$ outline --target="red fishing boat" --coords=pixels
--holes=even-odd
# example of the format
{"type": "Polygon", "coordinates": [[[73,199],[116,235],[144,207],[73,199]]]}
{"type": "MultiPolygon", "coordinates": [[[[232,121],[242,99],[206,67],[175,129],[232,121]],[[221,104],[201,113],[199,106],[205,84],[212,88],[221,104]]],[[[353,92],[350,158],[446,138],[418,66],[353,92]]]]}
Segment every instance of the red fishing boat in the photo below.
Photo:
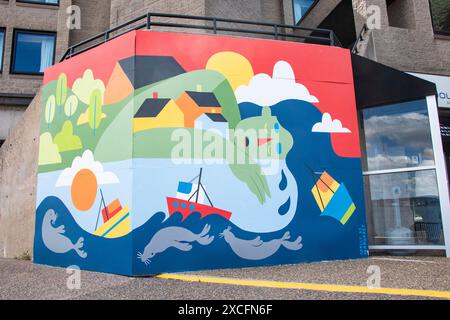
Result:
{"type": "Polygon", "coordinates": [[[167,202],[169,215],[173,215],[174,213],[179,212],[182,214],[184,220],[191,214],[195,212],[200,213],[202,219],[203,218],[209,215],[219,215],[229,220],[231,216],[231,212],[214,207],[204,187],[201,182],[202,174],[202,169],[200,169],[200,174],[188,182],[179,182],[179,184],[176,197],[167,197],[167,202]],[[202,203],[203,197],[205,195],[210,205],[202,203]],[[198,178],[197,184],[192,183],[198,178]]]}

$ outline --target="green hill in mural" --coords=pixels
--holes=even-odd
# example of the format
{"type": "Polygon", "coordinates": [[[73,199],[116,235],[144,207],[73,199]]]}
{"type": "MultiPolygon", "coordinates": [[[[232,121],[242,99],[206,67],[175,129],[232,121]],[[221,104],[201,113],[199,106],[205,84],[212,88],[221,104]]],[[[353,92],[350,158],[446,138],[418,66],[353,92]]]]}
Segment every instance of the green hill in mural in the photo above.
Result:
{"type": "MultiPolygon", "coordinates": [[[[170,157],[170,153],[161,151],[161,154],[155,154],[155,151],[144,151],[134,148],[134,154],[131,153],[131,147],[125,147],[130,144],[125,141],[131,141],[132,127],[132,121],[133,117],[145,100],[151,97],[153,92],[158,92],[159,97],[176,100],[184,91],[195,91],[199,85],[202,86],[202,90],[206,92],[213,92],[221,105],[223,114],[229,124],[230,128],[234,128],[240,120],[240,115],[238,106],[232,89],[228,82],[223,75],[214,71],[204,70],[198,70],[177,76],[137,90],[134,93],[134,98],[122,102],[125,104],[106,130],[108,130],[99,141],[95,149],[95,158],[103,162],[107,162],[130,159],[133,156],[156,158],[170,157]],[[111,145],[121,145],[117,142],[123,142],[124,149],[111,150],[111,145]]],[[[135,134],[133,142],[135,146],[142,144],[141,139],[148,143],[172,145],[169,134],[173,129],[158,128],[135,134]],[[160,132],[160,136],[158,139],[158,132],[160,132]]]]}
{"type": "Polygon", "coordinates": [[[247,118],[241,121],[236,128],[236,130],[241,130],[245,132],[248,130],[253,130],[267,129],[270,135],[270,130],[274,130],[272,132],[277,134],[276,140],[272,140],[276,137],[271,136],[266,138],[258,137],[250,137],[246,139],[247,148],[262,148],[263,152],[258,152],[258,159],[286,159],[287,155],[292,148],[293,144],[293,137],[286,129],[282,127],[276,116],[272,116],[270,107],[263,107],[262,109],[261,116],[247,118]]]}

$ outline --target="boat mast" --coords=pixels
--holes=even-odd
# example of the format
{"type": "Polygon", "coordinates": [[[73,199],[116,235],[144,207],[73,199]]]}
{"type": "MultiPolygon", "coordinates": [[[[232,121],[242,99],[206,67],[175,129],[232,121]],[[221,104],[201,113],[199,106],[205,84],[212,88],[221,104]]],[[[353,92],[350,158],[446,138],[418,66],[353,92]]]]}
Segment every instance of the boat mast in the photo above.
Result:
{"type": "Polygon", "coordinates": [[[206,191],[203,186],[204,185],[200,185],[209,202],[211,206],[211,207],[215,207],[214,206],[211,201],[206,191]]]}
{"type": "Polygon", "coordinates": [[[106,213],[107,219],[109,219],[108,211],[104,199],[101,187],[99,190],[100,190],[101,198],[100,205],[99,209],[96,223],[95,230],[97,230],[98,224],[99,219],[101,210],[103,205],[104,208],[106,213]]]}
{"type": "Polygon", "coordinates": [[[202,168],[200,168],[200,172],[198,178],[198,182],[196,194],[196,198],[195,202],[198,203],[199,194],[200,190],[201,182],[202,172],[202,168]]]}
{"type": "MultiPolygon", "coordinates": [[[[334,194],[335,192],[321,177],[320,175],[319,180],[334,194]]],[[[311,172],[313,176],[317,174],[311,169],[313,168],[309,167],[306,163],[305,166],[307,166],[307,167],[311,172]]]]}
{"type": "MultiPolygon", "coordinates": [[[[318,187],[317,183],[315,183],[315,188],[319,197],[323,210],[325,207],[321,194],[321,192],[318,187]]],[[[334,195],[335,191],[320,177],[322,176],[319,176],[319,179],[334,195]]],[[[313,178],[313,181],[316,182],[314,179],[314,177],[316,174],[312,168],[308,165],[305,162],[304,164],[308,169],[310,171],[313,178]]]]}
{"type": "Polygon", "coordinates": [[[200,188],[202,189],[207,198],[207,199],[212,207],[214,207],[205,189],[201,183],[202,169],[201,167],[200,172],[201,173],[190,181],[191,182],[198,178],[198,181],[197,190],[189,197],[188,201],[192,201],[191,200],[194,195],[196,195],[196,199],[195,202],[198,203],[200,188]]]}

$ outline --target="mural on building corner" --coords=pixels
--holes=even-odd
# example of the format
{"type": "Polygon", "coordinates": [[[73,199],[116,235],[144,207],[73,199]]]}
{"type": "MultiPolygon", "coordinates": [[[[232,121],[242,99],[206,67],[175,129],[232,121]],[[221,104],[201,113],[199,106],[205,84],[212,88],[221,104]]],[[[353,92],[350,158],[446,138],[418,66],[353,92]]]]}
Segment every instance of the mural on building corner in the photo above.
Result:
{"type": "Polygon", "coordinates": [[[45,73],[40,140],[34,262],[58,266],[76,265],[83,269],[131,275],[154,274],[164,272],[295,263],[310,261],[366,257],[365,217],[361,168],[351,65],[348,51],[335,48],[265,40],[142,31],[137,30],[48,69],[45,73]]]}

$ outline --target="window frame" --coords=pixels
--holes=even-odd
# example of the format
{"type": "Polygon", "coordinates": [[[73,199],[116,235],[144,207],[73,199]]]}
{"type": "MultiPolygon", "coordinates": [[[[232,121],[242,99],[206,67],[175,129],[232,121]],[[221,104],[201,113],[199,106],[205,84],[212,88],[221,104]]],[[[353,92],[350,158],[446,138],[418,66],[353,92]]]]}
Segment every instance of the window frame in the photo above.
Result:
{"type": "MultiPolygon", "coordinates": [[[[437,185],[438,189],[444,240],[444,245],[432,245],[428,244],[424,245],[369,245],[369,251],[386,250],[446,250],[446,257],[450,257],[450,200],[448,196],[450,190],[447,182],[446,165],[440,133],[439,120],[437,102],[437,98],[434,94],[433,96],[427,96],[423,98],[426,102],[432,141],[435,162],[433,166],[424,166],[405,168],[380,170],[376,171],[363,171],[363,178],[373,175],[408,172],[414,172],[432,170],[436,172],[437,185]]],[[[367,156],[363,153],[364,133],[361,121],[362,109],[358,113],[358,124],[360,136],[361,150],[361,157],[367,156]]],[[[413,99],[400,101],[396,103],[410,102],[423,99],[413,99]]],[[[385,106],[385,104],[366,107],[368,108],[385,106]]],[[[368,196],[364,191],[366,200],[368,196]]]]}
{"type": "Polygon", "coordinates": [[[433,128],[431,127],[430,110],[428,104],[427,97],[421,99],[406,99],[401,101],[384,104],[373,105],[369,107],[365,107],[361,109],[358,109],[358,125],[360,145],[363,174],[364,176],[394,173],[400,173],[418,171],[429,170],[436,169],[437,166],[436,161],[436,152],[433,151],[434,159],[434,164],[430,165],[424,165],[420,164],[416,166],[395,167],[393,168],[370,169],[368,166],[366,143],[365,131],[363,115],[364,110],[373,109],[390,106],[416,102],[421,101],[425,102],[427,105],[426,111],[427,111],[428,122],[428,126],[426,126],[430,129],[430,133],[431,145],[434,151],[435,146],[432,135],[433,128]],[[366,164],[363,162],[366,161],[366,164]],[[367,168],[365,167],[367,164],[367,168]]]}
{"type": "Polygon", "coordinates": [[[438,35],[450,37],[450,30],[448,31],[438,31],[435,26],[435,22],[434,22],[432,6],[431,1],[433,0],[428,0],[429,9],[430,13],[431,21],[433,32],[436,35],[438,35]]]}
{"type": "Polygon", "coordinates": [[[0,74],[4,73],[3,72],[3,68],[5,52],[6,36],[6,28],[4,27],[0,27],[0,33],[3,33],[3,38],[2,49],[0,52],[0,74]]]}
{"type": "Polygon", "coordinates": [[[16,0],[16,3],[32,4],[37,5],[49,6],[58,7],[60,6],[60,0],[57,0],[57,3],[49,3],[39,2],[27,0],[16,0]]]}
{"type": "Polygon", "coordinates": [[[16,27],[13,31],[12,47],[11,54],[10,70],[10,74],[21,75],[31,75],[42,76],[45,72],[26,72],[20,71],[18,72],[14,71],[15,67],[16,60],[17,40],[18,34],[23,33],[21,34],[44,35],[52,35],[54,38],[53,57],[52,66],[55,62],[56,51],[57,37],[57,32],[53,31],[32,30],[30,29],[16,29],[16,27]]]}
{"type": "Polygon", "coordinates": [[[314,1],[308,9],[302,16],[297,23],[297,20],[296,22],[295,9],[295,3],[294,5],[295,0],[291,0],[292,10],[293,21],[293,25],[297,25],[296,26],[300,25],[303,20],[317,4],[320,0],[314,0],[314,1]]]}

